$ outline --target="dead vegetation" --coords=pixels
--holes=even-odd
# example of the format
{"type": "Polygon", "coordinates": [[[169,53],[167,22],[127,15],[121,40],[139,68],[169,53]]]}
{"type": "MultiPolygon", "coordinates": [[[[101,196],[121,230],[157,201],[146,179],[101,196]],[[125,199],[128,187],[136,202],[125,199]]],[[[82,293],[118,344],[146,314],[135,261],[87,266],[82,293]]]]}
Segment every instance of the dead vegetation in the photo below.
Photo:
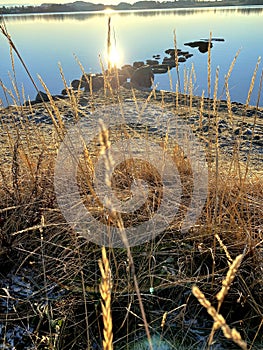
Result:
{"type": "MultiPolygon", "coordinates": [[[[27,331],[22,345],[37,349],[134,349],[141,338],[147,337],[151,349],[151,336],[158,335],[170,349],[217,349],[234,349],[238,346],[243,349],[262,349],[263,291],[263,275],[262,234],[263,220],[262,206],[263,192],[262,173],[251,164],[248,157],[247,163],[239,160],[237,147],[230,160],[221,153],[218,144],[218,135],[211,123],[212,134],[205,138],[209,176],[207,200],[195,225],[187,232],[180,232],[180,225],[189,205],[193,188],[191,165],[178,145],[169,149],[179,173],[182,185],[181,205],[174,221],[169,223],[164,231],[148,242],[131,248],[103,248],[101,261],[101,247],[78,235],[63,217],[57,204],[54,188],[54,166],[59,145],[68,129],[61,116],[61,110],[70,111],[74,117],[72,123],[83,117],[83,109],[79,109],[78,94],[70,97],[65,103],[53,101],[45,104],[50,123],[37,123],[27,117],[37,111],[38,106],[24,107],[19,105],[1,109],[0,220],[0,261],[2,281],[6,281],[7,275],[22,276],[22,281],[32,290],[25,296],[17,297],[15,291],[1,284],[0,318],[2,326],[2,343],[6,344],[10,330],[15,324],[27,331]]],[[[125,232],[125,228],[146,221],[155,213],[162,200],[162,179],[152,164],[132,159],[117,166],[109,183],[122,201],[129,198],[134,179],[140,178],[149,185],[145,204],[135,213],[118,215],[113,209],[106,214],[94,191],[93,177],[96,160],[121,134],[113,133],[105,136],[102,131],[100,142],[93,142],[92,151],[85,147],[78,168],[78,179],[79,189],[86,207],[95,217],[110,228],[116,226],[125,232]]],[[[128,93],[136,106],[139,101],[155,105],[165,105],[165,95],[155,92],[148,94],[132,90],[124,92],[105,88],[104,93],[93,94],[88,107],[92,110],[96,104],[124,103],[128,93]]],[[[198,111],[200,119],[204,113],[217,115],[218,99],[210,100],[191,98],[175,92],[168,105],[178,114],[191,115],[193,110],[198,111]]],[[[165,149],[170,147],[168,140],[161,136],[154,140],[165,149]]],[[[126,128],[124,139],[132,138],[137,131],[126,128]]],[[[147,131],[141,130],[137,136],[145,137],[147,131]]],[[[108,155],[108,167],[113,166],[108,155]]],[[[228,99],[229,110],[231,114],[231,103],[228,99]]]]}

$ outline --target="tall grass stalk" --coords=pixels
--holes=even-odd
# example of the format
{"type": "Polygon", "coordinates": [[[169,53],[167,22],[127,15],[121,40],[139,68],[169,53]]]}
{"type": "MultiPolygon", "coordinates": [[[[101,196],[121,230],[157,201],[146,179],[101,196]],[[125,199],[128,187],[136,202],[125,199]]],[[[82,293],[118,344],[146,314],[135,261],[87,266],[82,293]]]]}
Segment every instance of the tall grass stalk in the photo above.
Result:
{"type": "Polygon", "coordinates": [[[214,322],[213,327],[209,341],[209,345],[213,344],[212,343],[214,331],[220,327],[223,332],[225,337],[232,340],[244,350],[248,349],[247,348],[247,344],[243,341],[239,332],[235,328],[231,329],[227,324],[224,318],[219,312],[224,299],[227,294],[230,287],[240,265],[242,261],[243,255],[239,255],[235,259],[230,266],[226,277],[223,281],[221,290],[217,293],[216,297],[218,301],[218,306],[217,310],[214,308],[197,286],[192,286],[192,291],[194,295],[198,300],[201,305],[205,307],[209,315],[213,317],[214,322]]]}
{"type": "Polygon", "coordinates": [[[113,350],[113,336],[112,327],[111,304],[111,293],[112,285],[111,276],[111,272],[108,257],[107,259],[106,251],[105,247],[102,247],[102,258],[99,262],[99,266],[101,274],[100,294],[102,299],[101,302],[103,322],[104,329],[103,330],[104,339],[103,340],[103,350],[113,350]]]}

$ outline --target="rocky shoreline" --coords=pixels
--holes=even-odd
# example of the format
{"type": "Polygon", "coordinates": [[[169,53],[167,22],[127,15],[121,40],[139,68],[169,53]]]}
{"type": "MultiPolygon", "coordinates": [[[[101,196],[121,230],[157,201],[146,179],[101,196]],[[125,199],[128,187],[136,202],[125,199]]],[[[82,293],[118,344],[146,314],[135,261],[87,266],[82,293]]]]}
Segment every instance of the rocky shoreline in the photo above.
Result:
{"type": "MultiPolygon", "coordinates": [[[[177,114],[179,118],[189,125],[194,133],[203,140],[206,147],[215,143],[217,138],[219,147],[222,153],[228,157],[233,155],[234,149],[238,148],[240,160],[245,162],[249,157],[253,165],[258,169],[262,169],[263,153],[263,108],[257,108],[233,102],[231,105],[231,115],[229,115],[227,102],[223,100],[217,101],[215,105],[212,99],[205,98],[202,102],[200,97],[161,91],[155,91],[150,89],[142,90],[136,90],[132,89],[121,87],[115,90],[100,90],[92,93],[85,92],[81,92],[77,95],[78,101],[78,117],[82,118],[90,114],[95,110],[111,103],[119,103],[120,99],[124,103],[133,103],[135,99],[144,103],[150,98],[150,104],[159,106],[164,105],[167,111],[172,110],[177,114]]],[[[1,110],[1,116],[4,123],[14,123],[18,124],[26,120],[47,129],[50,134],[52,127],[52,120],[46,108],[53,109],[49,101],[31,106],[23,106],[22,109],[10,107],[1,110]]],[[[73,125],[76,112],[70,103],[69,97],[66,99],[56,99],[55,104],[65,125],[73,125]]]]}
{"type": "MultiPolygon", "coordinates": [[[[153,54],[151,59],[150,57],[144,61],[136,61],[131,64],[126,64],[119,68],[114,67],[112,63],[108,62],[108,69],[107,69],[101,73],[83,73],[81,77],[72,80],[70,86],[66,86],[59,94],[51,97],[55,100],[68,98],[72,91],[82,91],[86,93],[92,93],[100,90],[108,86],[112,89],[116,89],[122,86],[128,88],[131,86],[136,89],[145,90],[153,88],[154,78],[156,74],[165,74],[174,68],[178,68],[180,64],[184,63],[189,59],[193,57],[196,49],[202,54],[206,53],[213,48],[215,42],[224,42],[224,38],[208,38],[184,43],[184,46],[192,48],[193,52],[190,52],[184,48],[168,48],[162,54],[153,54]]],[[[34,101],[26,101],[25,105],[41,103],[50,101],[47,93],[39,90],[34,101]]],[[[168,76],[166,80],[170,80],[168,76]]]]}

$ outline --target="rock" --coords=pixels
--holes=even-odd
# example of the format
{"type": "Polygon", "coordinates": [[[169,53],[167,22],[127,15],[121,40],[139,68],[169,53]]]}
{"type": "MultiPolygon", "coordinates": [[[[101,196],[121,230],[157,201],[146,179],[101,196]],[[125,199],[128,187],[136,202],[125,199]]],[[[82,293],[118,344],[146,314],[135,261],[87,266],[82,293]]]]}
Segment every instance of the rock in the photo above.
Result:
{"type": "Polygon", "coordinates": [[[117,77],[116,75],[109,77],[109,79],[110,85],[112,89],[116,89],[120,86],[124,85],[127,81],[127,77],[124,75],[119,74],[117,77]]]}
{"type": "Polygon", "coordinates": [[[258,138],[260,139],[255,140],[253,143],[259,146],[263,147],[263,139],[258,138]]]}
{"type": "Polygon", "coordinates": [[[94,76],[96,77],[92,78],[92,87],[93,91],[97,91],[104,87],[104,80],[103,76],[94,76]]]}
{"type": "Polygon", "coordinates": [[[146,64],[151,66],[155,66],[159,64],[158,60],[153,60],[147,59],[146,62],[146,64]]]}
{"type": "Polygon", "coordinates": [[[134,73],[135,69],[133,66],[129,65],[125,65],[121,67],[120,75],[121,74],[125,76],[127,77],[125,78],[131,78],[132,74],[134,73]]]}
{"type": "Polygon", "coordinates": [[[136,69],[131,78],[131,83],[134,87],[145,88],[151,88],[154,79],[154,75],[149,65],[141,67],[137,69],[136,69]]]}
{"type": "Polygon", "coordinates": [[[179,57],[178,60],[178,62],[185,62],[186,60],[186,58],[184,57],[179,57]]]}
{"type": "Polygon", "coordinates": [[[239,127],[235,129],[234,132],[235,135],[240,135],[241,131],[241,129],[239,127]]]}
{"type": "Polygon", "coordinates": [[[133,63],[133,67],[136,68],[136,69],[141,67],[144,66],[144,62],[142,61],[136,61],[133,63]]]}
{"type": "Polygon", "coordinates": [[[72,81],[70,85],[71,85],[71,87],[75,90],[77,90],[81,88],[81,84],[82,85],[80,80],[75,79],[75,80],[72,81]]]}
{"type": "Polygon", "coordinates": [[[174,59],[176,55],[177,52],[177,56],[183,55],[187,52],[184,52],[180,49],[176,49],[172,48],[174,49],[169,49],[165,50],[165,52],[167,55],[171,55],[169,56],[174,59]]]}
{"type": "MultiPolygon", "coordinates": [[[[35,104],[45,102],[49,102],[50,100],[47,94],[41,91],[40,90],[36,96],[35,101],[32,101],[30,104],[35,104]]],[[[68,96],[60,95],[52,95],[51,98],[56,101],[57,100],[64,99],[68,96]]],[[[24,105],[29,105],[29,102],[27,101],[28,102],[24,105]]]]}
{"type": "Polygon", "coordinates": [[[39,91],[36,96],[35,98],[35,102],[40,103],[44,101],[47,102],[49,101],[48,95],[45,93],[41,91],[39,91]]]}
{"type": "Polygon", "coordinates": [[[227,122],[223,119],[222,119],[217,123],[222,126],[224,126],[222,125],[227,126],[227,122]]]}
{"type": "MultiPolygon", "coordinates": [[[[208,52],[209,41],[205,40],[206,41],[201,41],[201,40],[199,41],[189,42],[184,44],[184,45],[189,46],[195,48],[196,46],[201,53],[205,53],[208,52]]],[[[213,45],[211,42],[210,45],[211,49],[213,46],[213,45]]]]}
{"type": "Polygon", "coordinates": [[[253,135],[253,131],[252,130],[248,128],[249,129],[246,129],[243,133],[242,137],[244,140],[251,139],[252,135],[253,135]]]}
{"type": "Polygon", "coordinates": [[[184,55],[186,57],[184,58],[188,58],[187,59],[192,57],[193,55],[194,54],[188,53],[184,55]]]}
{"type": "Polygon", "coordinates": [[[174,58],[164,57],[163,61],[162,62],[163,65],[167,65],[168,67],[172,68],[176,66],[175,60],[174,58]]]}
{"type": "Polygon", "coordinates": [[[202,128],[202,131],[206,133],[209,131],[209,126],[208,125],[204,125],[202,128]]]}
{"type": "Polygon", "coordinates": [[[185,56],[189,54],[189,52],[187,51],[182,51],[178,53],[178,56],[185,56]]]}
{"type": "Polygon", "coordinates": [[[104,87],[104,79],[102,75],[88,75],[86,74],[82,76],[81,81],[81,87],[84,87],[84,91],[86,92],[90,92],[91,88],[91,84],[92,86],[92,91],[97,91],[104,87]]]}
{"type": "Polygon", "coordinates": [[[152,70],[154,74],[160,74],[167,73],[168,69],[168,65],[164,64],[160,64],[157,66],[152,67],[152,70]]]}
{"type": "Polygon", "coordinates": [[[243,134],[243,135],[252,136],[253,132],[251,129],[247,129],[243,134]]]}
{"type": "Polygon", "coordinates": [[[169,49],[165,50],[165,52],[166,54],[174,57],[175,55],[175,49],[169,49]]]}

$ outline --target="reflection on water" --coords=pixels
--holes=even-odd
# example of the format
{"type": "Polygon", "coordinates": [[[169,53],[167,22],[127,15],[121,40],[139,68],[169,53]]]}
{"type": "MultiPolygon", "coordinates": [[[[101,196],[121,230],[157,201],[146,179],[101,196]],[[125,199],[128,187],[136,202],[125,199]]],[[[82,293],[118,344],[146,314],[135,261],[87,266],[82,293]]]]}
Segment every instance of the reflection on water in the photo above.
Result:
{"type": "MultiPolygon", "coordinates": [[[[231,99],[240,102],[245,102],[251,79],[258,57],[263,55],[263,48],[260,41],[263,36],[262,16],[263,12],[263,6],[253,7],[209,8],[168,10],[132,11],[114,12],[110,14],[115,35],[115,47],[122,52],[122,60],[118,65],[131,64],[135,61],[144,61],[152,59],[154,54],[160,56],[160,63],[167,58],[166,50],[174,47],[174,31],[176,32],[177,48],[189,51],[187,60],[181,59],[179,69],[183,82],[185,72],[191,71],[193,63],[197,79],[193,90],[196,95],[201,95],[203,90],[207,94],[207,51],[205,47],[198,51],[197,47],[185,46],[185,43],[199,42],[208,37],[211,30],[213,38],[225,38],[223,43],[213,43],[211,66],[212,80],[215,76],[215,70],[219,67],[220,78],[218,90],[221,98],[225,98],[224,91],[224,79],[235,56],[237,51],[242,48],[229,81],[231,99]]],[[[32,75],[37,79],[37,73],[41,76],[53,94],[59,94],[63,88],[57,62],[61,62],[68,85],[73,79],[79,79],[82,74],[81,70],[73,56],[76,55],[87,73],[101,73],[101,65],[100,58],[104,59],[107,45],[107,21],[109,15],[105,12],[78,13],[37,14],[29,15],[6,15],[5,19],[9,32],[32,75]]],[[[10,61],[9,48],[5,39],[0,35],[0,78],[7,87],[12,88],[7,72],[12,70],[10,61]]],[[[15,62],[16,78],[20,87],[24,84],[26,96],[34,99],[36,93],[17,58],[15,62]]],[[[166,74],[155,74],[155,81],[159,89],[170,90],[170,81],[166,74]]],[[[255,87],[252,93],[252,104],[256,104],[260,78],[255,79],[255,87]]],[[[177,78],[172,70],[173,88],[175,88],[177,78]]],[[[4,100],[4,95],[0,88],[0,98],[4,100]]],[[[262,97],[259,105],[263,105],[262,97]]],[[[38,83],[39,89],[44,88],[38,83]]],[[[259,70],[263,69],[261,64],[259,70]]]]}
{"type": "MultiPolygon", "coordinates": [[[[224,7],[198,8],[192,9],[189,8],[185,9],[178,9],[142,10],[112,11],[110,15],[116,15],[124,17],[129,16],[139,16],[148,17],[169,15],[173,14],[178,16],[182,16],[198,14],[201,10],[204,16],[208,15],[212,13],[217,14],[215,13],[243,14],[248,15],[255,14],[259,16],[263,14],[263,6],[256,7],[255,5],[250,7],[232,7],[234,8],[224,7]]],[[[90,18],[95,16],[102,17],[109,14],[107,11],[94,11],[90,12],[83,12],[61,13],[46,13],[32,14],[10,15],[6,15],[5,18],[6,21],[18,21],[39,20],[43,20],[47,21],[52,20],[60,20],[71,19],[73,18],[80,21],[86,20],[90,18]]]]}

